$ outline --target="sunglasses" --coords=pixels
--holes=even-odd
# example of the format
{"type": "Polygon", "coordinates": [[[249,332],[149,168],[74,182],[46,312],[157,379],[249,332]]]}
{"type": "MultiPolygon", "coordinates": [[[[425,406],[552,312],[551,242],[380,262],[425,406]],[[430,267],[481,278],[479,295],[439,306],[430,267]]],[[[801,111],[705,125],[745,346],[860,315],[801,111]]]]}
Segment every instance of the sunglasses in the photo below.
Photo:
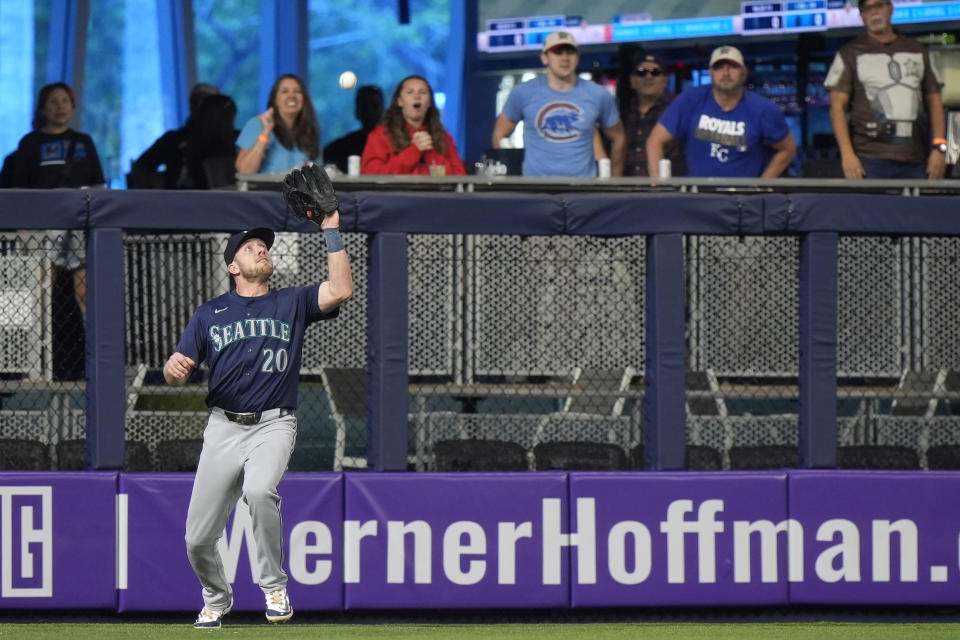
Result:
{"type": "Polygon", "coordinates": [[[641,77],[645,77],[648,75],[656,77],[660,76],[663,72],[659,69],[655,69],[639,68],[632,71],[633,75],[641,77]]]}

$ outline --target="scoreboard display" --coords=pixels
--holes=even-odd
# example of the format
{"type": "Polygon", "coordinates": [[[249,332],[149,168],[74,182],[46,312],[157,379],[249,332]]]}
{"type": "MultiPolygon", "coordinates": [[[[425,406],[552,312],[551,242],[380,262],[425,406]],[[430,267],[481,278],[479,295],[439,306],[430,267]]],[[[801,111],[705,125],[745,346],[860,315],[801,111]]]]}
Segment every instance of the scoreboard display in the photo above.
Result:
{"type": "Polygon", "coordinates": [[[781,33],[786,32],[825,29],[827,24],[827,0],[796,0],[785,2],[746,2],[742,4],[741,25],[741,33],[746,36],[761,33],[781,33]]]}
{"type": "MultiPolygon", "coordinates": [[[[739,3],[739,12],[732,15],[699,15],[700,11],[692,9],[685,17],[654,17],[648,12],[621,13],[610,16],[608,20],[591,22],[582,15],[557,14],[507,18],[487,17],[482,20],[477,42],[479,51],[489,53],[537,50],[550,32],[559,29],[571,30],[580,45],[606,44],[692,38],[767,35],[789,35],[795,33],[862,26],[859,10],[848,0],[782,0],[778,1],[745,1],[739,3]]],[[[960,0],[940,1],[894,0],[893,24],[940,23],[960,20],[960,0]]],[[[631,2],[630,9],[644,4],[659,5],[664,0],[655,3],[631,2]]],[[[674,2],[674,8],[684,3],[674,2]]]]}

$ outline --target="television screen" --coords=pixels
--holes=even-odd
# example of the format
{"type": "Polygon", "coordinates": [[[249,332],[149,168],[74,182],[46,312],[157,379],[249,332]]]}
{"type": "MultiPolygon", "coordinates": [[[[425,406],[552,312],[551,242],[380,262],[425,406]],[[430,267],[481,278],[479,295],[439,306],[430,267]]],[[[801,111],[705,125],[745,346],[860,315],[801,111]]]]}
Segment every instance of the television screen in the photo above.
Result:
{"type": "MultiPolygon", "coordinates": [[[[537,50],[550,32],[561,28],[572,32],[580,45],[593,45],[698,38],[768,35],[788,35],[796,33],[863,26],[856,4],[845,0],[791,0],[769,1],[711,0],[610,0],[592,3],[581,0],[478,0],[478,51],[489,53],[537,50]]],[[[945,22],[960,20],[960,1],[894,0],[893,24],[936,23],[941,30],[945,22]]]]}

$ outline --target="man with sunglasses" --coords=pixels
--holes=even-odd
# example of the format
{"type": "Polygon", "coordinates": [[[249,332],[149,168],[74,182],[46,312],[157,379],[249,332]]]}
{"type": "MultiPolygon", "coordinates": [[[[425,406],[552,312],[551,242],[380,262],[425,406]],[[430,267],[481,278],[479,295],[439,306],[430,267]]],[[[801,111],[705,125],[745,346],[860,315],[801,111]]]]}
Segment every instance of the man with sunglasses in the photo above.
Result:
{"type": "Polygon", "coordinates": [[[668,143],[676,139],[684,144],[688,175],[700,177],[777,177],[790,165],[796,150],[796,143],[780,108],[773,102],[744,88],[747,72],[742,53],[733,46],[720,46],[713,51],[709,62],[711,85],[686,89],[669,106],[651,133],[647,142],[648,169],[650,177],[659,177],[658,164],[668,143]]]}
{"type": "Polygon", "coordinates": [[[836,55],[824,83],[830,94],[830,117],[840,153],[844,176],[848,179],[876,178],[887,179],[940,179],[944,176],[946,147],[945,120],[941,95],[942,82],[930,61],[926,48],[916,40],[898,33],[892,26],[893,5],[889,0],[860,0],[859,9],[866,32],[844,45],[836,55]]]}
{"type": "Polygon", "coordinates": [[[623,172],[625,137],[622,123],[612,94],[595,82],[584,80],[578,77],[579,49],[573,36],[565,31],[555,31],[545,39],[541,52],[541,61],[546,67],[547,73],[519,85],[511,92],[495,124],[492,137],[494,149],[500,147],[500,142],[512,133],[520,120],[524,122],[523,138],[524,144],[523,176],[556,176],[589,177],[598,175],[594,149],[594,140],[598,126],[610,142],[611,176],[621,176],[623,172]]]}
{"type": "MultiPolygon", "coordinates": [[[[624,126],[627,137],[626,158],[624,168],[624,176],[648,176],[646,148],[647,138],[662,114],[673,99],[673,95],[667,91],[668,75],[656,56],[648,53],[641,53],[636,56],[631,71],[630,84],[633,91],[633,96],[623,116],[624,126]]],[[[667,145],[666,155],[671,161],[673,171],[680,175],[686,173],[682,147],[672,142],[667,145]]]]}

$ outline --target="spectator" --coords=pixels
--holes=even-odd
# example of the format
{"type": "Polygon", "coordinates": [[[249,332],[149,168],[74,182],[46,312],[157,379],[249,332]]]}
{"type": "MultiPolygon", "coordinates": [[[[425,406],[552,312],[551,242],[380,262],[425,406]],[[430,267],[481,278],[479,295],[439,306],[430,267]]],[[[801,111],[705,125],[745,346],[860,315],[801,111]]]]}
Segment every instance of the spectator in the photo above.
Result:
{"type": "Polygon", "coordinates": [[[875,178],[940,179],[944,176],[946,147],[945,122],[941,92],[942,83],[930,61],[927,50],[921,43],[894,30],[891,23],[893,7],[889,0],[860,0],[859,9],[866,32],[844,45],[836,55],[824,83],[830,94],[830,116],[835,137],[839,148],[844,176],[849,179],[875,178]],[[927,144],[932,137],[932,150],[927,144]]]}
{"type": "Polygon", "coordinates": [[[75,93],[66,83],[56,82],[42,87],[39,95],[33,122],[34,130],[20,140],[16,154],[13,183],[15,188],[73,188],[85,186],[104,186],[105,180],[95,146],[89,135],[75,131],[69,127],[76,104],[75,93]]]}
{"type": "Polygon", "coordinates": [[[235,129],[236,103],[228,96],[220,94],[207,97],[197,111],[195,120],[191,127],[186,159],[189,173],[195,177],[195,188],[204,189],[211,189],[235,184],[235,167],[237,130],[235,129]]]}
{"type": "Polygon", "coordinates": [[[263,113],[249,119],[242,129],[237,140],[238,153],[235,166],[238,173],[265,173],[286,171],[308,160],[317,160],[320,155],[320,129],[311,99],[301,79],[292,73],[280,76],[271,89],[268,99],[267,108],[263,113]]]}
{"type": "Polygon", "coordinates": [[[524,122],[523,138],[524,144],[523,176],[576,176],[587,177],[597,175],[594,140],[597,124],[610,142],[611,176],[620,176],[623,172],[625,138],[622,124],[612,95],[598,84],[578,78],[579,49],[572,35],[564,31],[555,31],[546,38],[540,57],[547,70],[546,74],[523,83],[512,90],[493,130],[493,147],[499,149],[502,140],[510,135],[520,120],[524,122]]]}
{"type": "Polygon", "coordinates": [[[422,76],[412,75],[403,79],[397,86],[381,122],[368,136],[362,157],[362,174],[404,174],[423,175],[438,173],[448,175],[465,175],[465,169],[453,139],[442,125],[439,111],[435,106],[432,88],[422,76]],[[444,168],[431,170],[431,166],[444,168]]]}
{"type": "MultiPolygon", "coordinates": [[[[56,82],[42,87],[39,93],[33,123],[34,130],[21,139],[14,159],[13,184],[15,188],[49,189],[54,188],[103,187],[105,180],[95,146],[89,135],[75,131],[69,127],[76,105],[75,93],[66,83],[56,82]]],[[[53,377],[58,380],[82,379],[84,375],[85,356],[83,347],[86,310],[86,274],[85,235],[71,229],[54,236],[51,260],[54,266],[52,287],[53,349],[53,377]]]]}
{"type": "Polygon", "coordinates": [[[211,84],[198,83],[191,90],[189,98],[189,116],[183,127],[166,132],[159,138],[132,164],[128,184],[128,188],[154,188],[179,189],[202,188],[198,186],[203,182],[202,173],[191,170],[188,158],[191,138],[197,134],[196,114],[206,98],[219,94],[219,90],[211,84]],[[161,175],[159,172],[160,167],[165,167],[161,175]]]}
{"type": "Polygon", "coordinates": [[[3,158],[2,168],[0,168],[0,188],[13,188],[14,176],[14,170],[16,158],[16,149],[3,158]]]}
{"type": "Polygon", "coordinates": [[[384,113],[384,97],[380,88],[373,85],[366,85],[358,88],[355,99],[355,115],[361,124],[361,128],[333,141],[323,149],[323,159],[325,164],[331,163],[336,165],[341,172],[348,173],[348,157],[352,155],[362,156],[369,133],[375,128],[382,118],[384,113]]]}
{"type": "Polygon", "coordinates": [[[733,46],[720,46],[712,52],[709,65],[711,85],[688,89],[679,94],[668,107],[646,141],[648,170],[651,177],[659,177],[658,163],[663,158],[666,145],[675,139],[683,143],[687,166],[687,174],[691,176],[753,177],[776,178],[790,165],[796,150],[796,143],[780,108],[769,100],[743,88],[748,72],[741,52],[733,46]]]}
{"type": "MultiPolygon", "coordinates": [[[[647,139],[660,117],[673,99],[673,95],[667,91],[668,75],[660,61],[655,55],[642,53],[636,56],[630,79],[632,95],[623,117],[624,127],[627,138],[624,176],[648,176],[646,148],[647,139]]],[[[666,146],[666,156],[671,160],[673,173],[684,175],[686,171],[682,147],[674,141],[666,146]]]]}

